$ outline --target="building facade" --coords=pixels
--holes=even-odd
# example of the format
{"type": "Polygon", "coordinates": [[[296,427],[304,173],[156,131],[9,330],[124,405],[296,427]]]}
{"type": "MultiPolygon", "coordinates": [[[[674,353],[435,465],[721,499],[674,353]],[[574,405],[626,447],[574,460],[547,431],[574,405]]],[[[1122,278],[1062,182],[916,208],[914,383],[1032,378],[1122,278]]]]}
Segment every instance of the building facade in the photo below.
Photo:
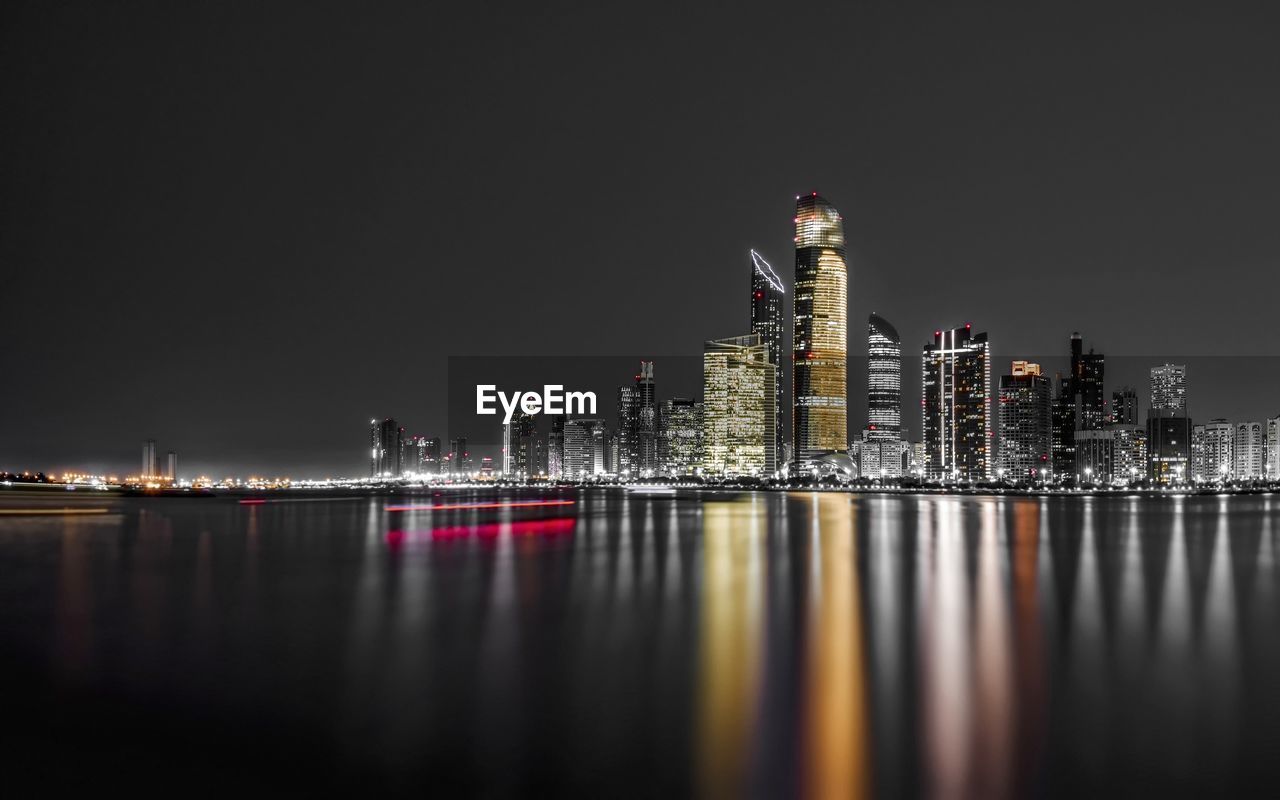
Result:
{"type": "Polygon", "coordinates": [[[713,475],[767,475],[777,470],[774,407],[776,369],[768,360],[767,347],[756,334],[705,342],[703,365],[703,469],[713,475]]]}
{"type": "Polygon", "coordinates": [[[572,480],[582,480],[605,474],[606,468],[606,428],[603,420],[595,418],[579,418],[566,421],[564,427],[564,450],[563,477],[572,480]]]}
{"type": "Polygon", "coordinates": [[[759,336],[768,349],[770,362],[774,365],[777,378],[775,382],[775,452],[780,453],[784,440],[782,409],[784,408],[783,355],[785,319],[785,289],[782,281],[769,263],[756,250],[750,250],[750,258],[752,265],[751,292],[751,332],[759,336]]]}
{"type": "Polygon", "coordinates": [[[1267,419],[1266,428],[1266,445],[1265,468],[1268,479],[1272,481],[1280,480],[1280,416],[1267,419]]]}
{"type": "Polygon", "coordinates": [[[992,422],[990,382],[990,349],[987,333],[973,334],[969,324],[961,328],[935,331],[933,343],[923,347],[922,383],[923,387],[922,409],[925,450],[924,476],[932,480],[979,481],[989,479],[991,470],[992,422]]]}
{"type": "Polygon", "coordinates": [[[816,192],[798,197],[795,218],[795,284],[793,288],[792,403],[793,456],[798,469],[808,470],[823,456],[845,450],[848,444],[847,385],[847,336],[848,280],[843,221],[838,211],[816,192]]]}
{"type": "Polygon", "coordinates": [[[1266,442],[1264,427],[1261,422],[1243,422],[1235,424],[1234,441],[1234,479],[1248,481],[1265,479],[1265,464],[1266,442]]]}
{"type": "Polygon", "coordinates": [[[1013,361],[1009,374],[1001,377],[999,387],[999,444],[998,453],[999,467],[1003,478],[1016,482],[1034,482],[1047,479],[1051,475],[1052,439],[1052,412],[1050,380],[1042,374],[1040,365],[1023,361],[1013,361]]]}
{"type": "Polygon", "coordinates": [[[672,398],[661,402],[659,437],[659,470],[661,474],[677,477],[694,474],[703,464],[703,403],[691,398],[672,398]]]}

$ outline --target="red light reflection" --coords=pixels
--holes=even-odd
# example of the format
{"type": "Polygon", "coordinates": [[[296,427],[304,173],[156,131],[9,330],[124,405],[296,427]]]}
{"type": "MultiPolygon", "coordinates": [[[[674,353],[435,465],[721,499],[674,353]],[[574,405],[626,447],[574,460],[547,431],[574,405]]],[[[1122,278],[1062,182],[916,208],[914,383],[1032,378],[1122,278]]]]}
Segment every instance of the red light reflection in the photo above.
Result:
{"type": "Polygon", "coordinates": [[[389,512],[446,510],[521,508],[574,505],[575,501],[571,500],[540,500],[538,501],[524,501],[444,504],[428,505],[397,505],[387,506],[385,510],[389,512]]]}

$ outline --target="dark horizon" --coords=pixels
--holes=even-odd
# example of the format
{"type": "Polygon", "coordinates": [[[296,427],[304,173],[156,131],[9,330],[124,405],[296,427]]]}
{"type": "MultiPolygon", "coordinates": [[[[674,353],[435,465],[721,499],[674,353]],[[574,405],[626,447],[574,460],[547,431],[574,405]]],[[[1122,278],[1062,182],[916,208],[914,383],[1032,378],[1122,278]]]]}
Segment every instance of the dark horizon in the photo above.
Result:
{"type": "MultiPolygon", "coordinates": [[[[1203,6],[935,9],[924,15],[892,3],[842,7],[687,9],[663,20],[600,9],[425,7],[359,12],[337,5],[223,7],[12,3],[0,11],[0,82],[5,98],[0,254],[7,279],[0,303],[10,341],[0,357],[0,469],[128,470],[146,437],[179,453],[180,471],[357,474],[367,418],[394,415],[415,432],[443,437],[448,357],[700,353],[703,340],[747,332],[749,249],[761,251],[791,288],[793,197],[817,189],[842,212],[849,245],[851,363],[865,353],[865,318],[873,309],[895,323],[910,358],[934,329],[972,322],[1005,358],[1043,352],[1064,359],[1072,330],[1112,361],[1162,353],[1258,359],[1280,358],[1271,327],[1280,281],[1280,231],[1271,220],[1280,201],[1280,57],[1273,48],[1274,8],[1217,10],[1203,6]]],[[[1261,418],[1280,412],[1276,369],[1232,385],[1189,382],[1193,417],[1261,418]]],[[[866,376],[850,368],[850,436],[864,425],[857,404],[866,376]]]]}

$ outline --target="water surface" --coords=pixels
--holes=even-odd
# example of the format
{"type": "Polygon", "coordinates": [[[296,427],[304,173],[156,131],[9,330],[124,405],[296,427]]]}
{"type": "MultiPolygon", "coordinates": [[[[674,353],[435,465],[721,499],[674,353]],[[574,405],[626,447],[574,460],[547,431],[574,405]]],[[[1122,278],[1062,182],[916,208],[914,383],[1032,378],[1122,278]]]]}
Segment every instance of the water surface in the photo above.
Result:
{"type": "Polygon", "coordinates": [[[780,493],[641,494],[604,489],[579,493],[450,493],[242,505],[234,499],[103,499],[106,514],[0,518],[0,655],[8,673],[3,698],[7,759],[55,789],[126,785],[149,791],[316,790],[404,794],[750,796],[1043,796],[1263,794],[1280,774],[1280,576],[1275,559],[1279,499],[1268,496],[1168,498],[1006,498],[780,493]],[[572,499],[573,504],[394,511],[391,507],[572,499]]]}

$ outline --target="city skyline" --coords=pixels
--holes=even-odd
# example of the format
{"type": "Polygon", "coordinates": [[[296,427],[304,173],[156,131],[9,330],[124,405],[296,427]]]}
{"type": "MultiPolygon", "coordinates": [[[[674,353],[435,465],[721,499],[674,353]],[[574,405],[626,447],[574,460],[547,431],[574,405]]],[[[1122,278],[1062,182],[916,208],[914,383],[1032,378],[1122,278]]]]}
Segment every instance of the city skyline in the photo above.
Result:
{"type": "MultiPolygon", "coordinates": [[[[151,436],[182,453],[184,471],[363,472],[351,449],[351,426],[372,415],[397,414],[414,433],[436,436],[448,404],[436,390],[451,354],[697,356],[704,337],[741,333],[743,254],[761,252],[791,289],[792,197],[819,190],[841,210],[850,250],[849,354],[863,354],[860,324],[872,310],[894,322],[910,357],[934,328],[971,321],[992,333],[996,360],[1059,354],[1061,337],[1078,329],[1114,362],[1129,355],[1191,363],[1197,355],[1280,357],[1270,329],[1280,241],[1270,213],[1280,202],[1280,110],[1261,98],[1273,76],[1268,20],[1246,10],[1207,26],[1201,9],[1163,4],[1158,23],[1135,9],[1107,9],[1105,26],[1079,8],[1044,25],[1029,8],[1002,15],[947,13],[922,21],[905,9],[862,4],[781,19],[746,5],[727,15],[694,9],[676,26],[621,20],[601,8],[574,15],[528,9],[493,29],[478,8],[409,9],[353,27],[334,9],[222,9],[216,25],[181,7],[162,18],[129,8],[6,7],[0,79],[13,120],[4,130],[0,256],[9,277],[0,305],[10,335],[25,341],[0,353],[0,371],[12,378],[0,400],[1,468],[135,469],[137,442],[151,436]],[[1204,304],[1195,288],[1211,280],[1242,289],[1229,304],[1204,304]],[[484,69],[470,69],[472,38],[442,32],[485,29],[484,69]],[[794,109],[821,109],[798,147],[794,109]],[[1064,287],[1079,287],[1089,301],[1057,302],[1064,287]],[[809,80],[789,78],[799,60],[815,62],[809,80]],[[602,267],[587,265],[582,253],[607,254],[602,267]],[[719,304],[707,301],[726,286],[738,292],[719,304]],[[654,62],[655,48],[684,57],[654,62]]],[[[1223,381],[1198,382],[1196,418],[1263,419],[1280,389],[1264,361],[1250,397],[1223,381]]],[[[850,433],[860,428],[858,369],[849,367],[850,433]]]]}

